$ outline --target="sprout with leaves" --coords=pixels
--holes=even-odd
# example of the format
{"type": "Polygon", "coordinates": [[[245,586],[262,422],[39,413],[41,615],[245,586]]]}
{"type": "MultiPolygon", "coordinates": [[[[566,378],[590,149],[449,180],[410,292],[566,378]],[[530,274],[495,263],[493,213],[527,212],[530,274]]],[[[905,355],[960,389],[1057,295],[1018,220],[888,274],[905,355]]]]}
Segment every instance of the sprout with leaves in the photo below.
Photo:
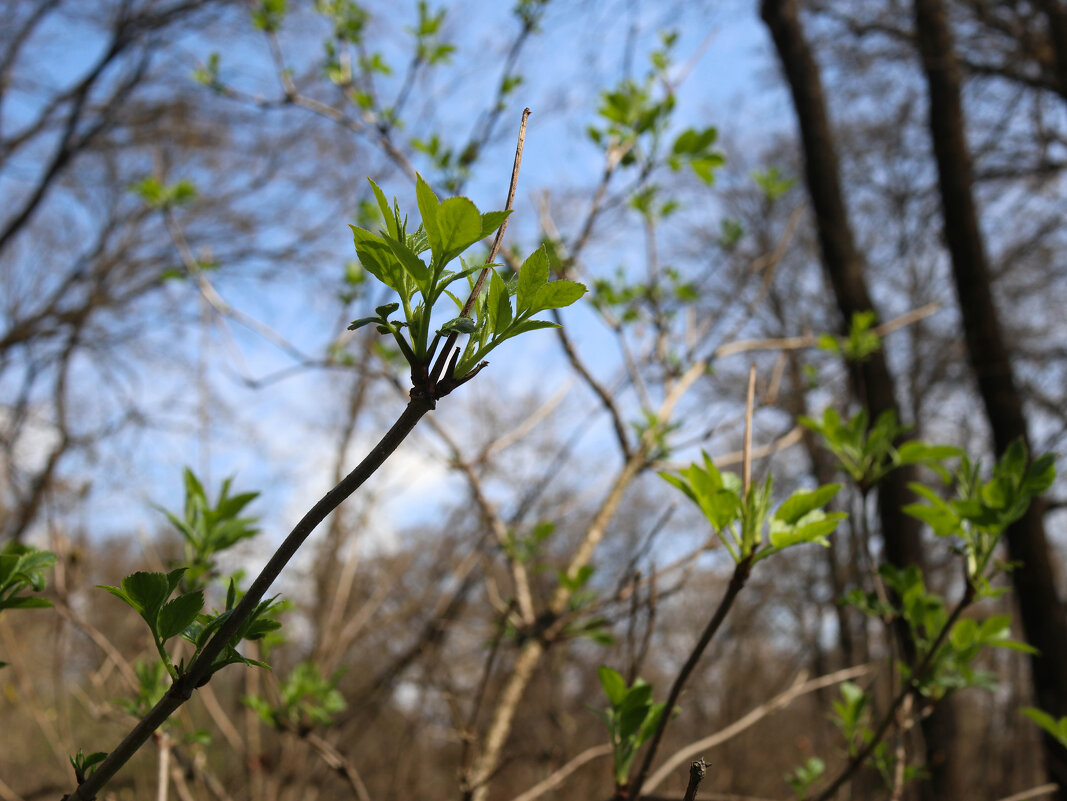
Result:
{"type": "Polygon", "coordinates": [[[741,478],[731,472],[721,473],[705,452],[702,466],[694,464],[676,474],[661,472],[663,478],[686,494],[701,510],[711,524],[715,534],[729,552],[735,563],[752,564],[793,545],[810,542],[828,546],[827,537],[847,515],[842,512],[824,512],[823,508],[841,488],[840,484],[825,485],[812,491],[799,490],[782,503],[769,519],[772,485],[770,475],[762,485],[752,485],[747,493],[743,491],[741,478]]]}
{"type": "Polygon", "coordinates": [[[533,319],[538,312],[570,305],[582,297],[586,287],[568,280],[550,281],[548,255],[541,247],[524,262],[516,281],[505,282],[491,264],[468,266],[459,256],[463,251],[502,228],[509,211],[480,212],[467,197],[453,197],[441,202],[421,176],[417,180],[416,195],[422,222],[414,232],[409,233],[407,216],[402,215],[395,197],[391,209],[380,187],[370,181],[386,226],[377,233],[351,225],[356,252],[365,270],[396,293],[397,300],[377,307],[374,315],[352,321],[350,330],[373,324],[379,333],[392,336],[411,368],[413,385],[436,399],[469,380],[485,365],[484,358],[503,341],[531,330],[558,327],[555,322],[533,319]],[[449,355],[446,369],[429,370],[442,339],[453,343],[458,336],[468,336],[465,347],[449,355]],[[437,302],[446,294],[455,302],[460,314],[434,330],[432,318],[437,302]],[[465,303],[448,287],[465,278],[473,296],[465,303]],[[487,293],[473,275],[484,269],[490,270],[487,293]],[[447,267],[459,257],[462,268],[457,271],[447,267]]]}
{"type": "Polygon", "coordinates": [[[627,785],[632,764],[637,752],[657,728],[666,708],[665,704],[652,702],[652,686],[638,677],[630,687],[618,672],[608,666],[601,666],[598,670],[600,682],[609,702],[608,708],[598,713],[610,732],[613,755],[613,774],[616,786],[621,788],[627,785]]]}

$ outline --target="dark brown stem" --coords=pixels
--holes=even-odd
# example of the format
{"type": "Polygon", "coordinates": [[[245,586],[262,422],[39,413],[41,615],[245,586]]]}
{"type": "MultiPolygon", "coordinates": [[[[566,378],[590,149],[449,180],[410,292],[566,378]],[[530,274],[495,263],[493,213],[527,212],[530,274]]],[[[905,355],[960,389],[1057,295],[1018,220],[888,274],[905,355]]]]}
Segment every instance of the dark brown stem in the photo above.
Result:
{"type": "Polygon", "coordinates": [[[683,801],[695,801],[698,788],[700,784],[706,776],[707,769],[707,765],[703,758],[702,758],[691,763],[688,783],[687,788],[683,797],[683,801]]]}
{"type": "Polygon", "coordinates": [[[629,785],[629,797],[634,801],[639,801],[641,789],[650,769],[665,730],[671,718],[675,706],[687,682],[707,647],[723,623],[737,596],[743,588],[750,573],[752,562],[750,556],[737,563],[726,592],[672,685],[664,710],[635,779],[629,785]]]}
{"type": "Polygon", "coordinates": [[[194,689],[210,679],[214,661],[265,595],[272,584],[306,539],[319,524],[370,477],[396,449],[425,414],[434,408],[434,401],[418,393],[413,393],[413,397],[400,417],[359,465],[321,499],[297,524],[254,581],[243,598],[186,672],[176,680],[166,694],[132,730],[90,777],[64,798],[70,801],[90,801],[133,756],[168,717],[191,697],[194,689]]]}

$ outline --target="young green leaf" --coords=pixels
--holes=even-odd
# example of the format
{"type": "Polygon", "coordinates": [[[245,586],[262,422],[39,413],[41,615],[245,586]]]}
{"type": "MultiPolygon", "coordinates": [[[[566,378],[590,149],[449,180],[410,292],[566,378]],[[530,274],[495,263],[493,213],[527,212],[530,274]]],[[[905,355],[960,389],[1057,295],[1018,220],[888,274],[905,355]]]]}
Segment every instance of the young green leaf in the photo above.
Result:
{"type": "Polygon", "coordinates": [[[204,605],[204,595],[202,590],[197,590],[180,596],[166,603],[160,611],[158,621],[158,636],[164,642],[180,634],[194,622],[204,605]]]}
{"type": "Polygon", "coordinates": [[[512,318],[512,312],[510,300],[506,286],[495,269],[491,275],[488,302],[489,328],[494,332],[503,332],[510,325],[512,318]]]}
{"type": "Polygon", "coordinates": [[[401,234],[394,215],[388,204],[387,200],[383,192],[380,188],[373,180],[369,178],[367,179],[371,186],[386,226],[387,233],[394,239],[399,240],[401,234]]]}
{"type": "Polygon", "coordinates": [[[481,235],[478,239],[482,239],[496,232],[511,213],[509,209],[508,210],[492,211],[481,214],[481,235]]]}
{"type": "MultiPolygon", "coordinates": [[[[475,205],[469,199],[462,197],[451,197],[442,202],[437,211],[437,233],[439,240],[438,246],[432,249],[442,265],[482,238],[482,217],[475,205]]],[[[431,247],[434,242],[431,236],[431,247]]]]}
{"type": "Polygon", "coordinates": [[[550,268],[547,252],[543,245],[533,252],[524,262],[520,268],[516,295],[517,311],[520,315],[530,311],[536,293],[548,282],[550,268]]]}
{"type": "Polygon", "coordinates": [[[613,707],[619,706],[626,694],[626,686],[625,681],[619,673],[610,667],[601,665],[598,669],[598,675],[603,689],[613,707]]]}
{"type": "Polygon", "coordinates": [[[456,317],[442,325],[440,331],[446,334],[451,333],[466,334],[470,334],[474,333],[477,327],[475,321],[468,317],[456,317]]]}
{"type": "Polygon", "coordinates": [[[567,280],[557,280],[546,284],[539,288],[530,303],[530,310],[534,313],[544,310],[564,307],[572,304],[581,298],[587,290],[583,284],[567,280]]]}
{"type": "Polygon", "coordinates": [[[430,277],[429,267],[404,243],[388,237],[385,242],[406,272],[411,276],[424,295],[428,293],[428,284],[430,277]]]}
{"type": "Polygon", "coordinates": [[[416,187],[416,198],[418,207],[422,220],[422,224],[435,257],[443,251],[438,223],[438,211],[440,203],[434,192],[421,176],[417,174],[416,187]]]}
{"type": "Polygon", "coordinates": [[[382,282],[406,299],[410,297],[411,293],[406,271],[389,245],[376,235],[350,224],[353,235],[356,252],[364,268],[382,282]]]}
{"type": "Polygon", "coordinates": [[[792,526],[811,512],[822,507],[832,499],[841,488],[841,484],[832,484],[822,486],[811,492],[797,491],[779,507],[774,518],[792,526]]]}
{"type": "Polygon", "coordinates": [[[1054,738],[1067,749],[1067,716],[1057,719],[1048,713],[1033,707],[1024,707],[1020,711],[1042,729],[1054,738]]]}

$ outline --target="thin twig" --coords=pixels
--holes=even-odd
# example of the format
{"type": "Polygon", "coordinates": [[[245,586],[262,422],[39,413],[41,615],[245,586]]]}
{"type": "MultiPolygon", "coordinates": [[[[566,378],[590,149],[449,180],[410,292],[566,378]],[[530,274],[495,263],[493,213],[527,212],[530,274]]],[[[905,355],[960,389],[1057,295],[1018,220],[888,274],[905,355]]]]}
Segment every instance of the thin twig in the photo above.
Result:
{"type": "Polygon", "coordinates": [[[1052,783],[1048,783],[998,800],[1001,801],[1028,801],[1031,799],[1053,794],[1059,789],[1059,785],[1052,783]]]}
{"type": "Polygon", "coordinates": [[[743,495],[747,497],[751,483],[751,443],[754,408],[756,369],[754,364],[750,366],[747,389],[743,447],[742,472],[742,487],[743,495]]]}
{"type": "MultiPolygon", "coordinates": [[[[560,325],[556,330],[558,339],[572,367],[593,391],[597,396],[610,416],[617,440],[624,459],[628,459],[632,451],[623,418],[611,394],[591,373],[579,356],[564,328],[560,325]]],[[[562,322],[558,310],[552,310],[553,318],[558,325],[562,322]]]]}
{"type": "Polygon", "coordinates": [[[300,364],[310,362],[311,358],[267,325],[237,309],[224,300],[208,279],[192,251],[176,218],[172,209],[168,206],[163,209],[163,215],[169,233],[178,251],[184,267],[196,283],[203,298],[220,316],[234,320],[273,344],[300,364]]]}
{"type": "Polygon", "coordinates": [[[312,732],[302,738],[316,751],[326,764],[344,777],[352,789],[358,801],[372,801],[367,788],[353,762],[326,740],[312,732]]]}
{"type": "Polygon", "coordinates": [[[167,801],[169,784],[169,772],[171,750],[171,746],[169,738],[165,733],[157,734],[158,752],[157,786],[156,801],[167,801]]]}
{"type": "Polygon", "coordinates": [[[190,698],[196,687],[210,679],[215,660],[262,599],[280,573],[314,529],[377,470],[408,435],[421,418],[433,408],[434,402],[429,398],[418,396],[413,398],[395,423],[359,465],[331,490],[300,520],[251,585],[241,601],[204,648],[185,674],[178,678],[163,697],[108,756],[95,772],[67,797],[72,801],[91,801],[123,765],[140,749],[153,733],[175,711],[190,698]]]}
{"type": "Polygon", "coordinates": [[[641,790],[656,754],[666,728],[672,717],[673,711],[688,680],[708,645],[718,631],[730,610],[734,601],[744,586],[750,572],[752,564],[751,557],[746,557],[736,564],[725,594],[678,674],[672,686],[656,730],[648,746],[638,773],[629,786],[629,797],[635,801],[639,801],[641,790]]]}
{"type": "Polygon", "coordinates": [[[707,772],[707,765],[703,758],[702,758],[691,763],[690,767],[688,784],[683,797],[683,801],[695,801],[697,793],[698,787],[705,777],[707,772]]]}
{"type": "Polygon", "coordinates": [[[890,801],[901,801],[904,792],[907,757],[905,737],[907,729],[905,722],[910,718],[913,704],[913,696],[909,695],[899,710],[895,749],[893,783],[890,801]]]}
{"type": "MultiPolygon", "coordinates": [[[[777,350],[798,350],[818,346],[819,337],[809,334],[804,336],[739,340],[722,345],[713,352],[712,358],[720,358],[750,351],[777,350]]],[[[913,323],[930,316],[937,312],[941,307],[941,303],[933,302],[903,314],[873,329],[872,332],[879,336],[885,336],[913,323]]]]}
{"type": "Polygon", "coordinates": [[[940,631],[936,639],[920,663],[912,673],[912,678],[898,694],[878,727],[867,743],[850,761],[834,781],[813,800],[816,801],[828,801],[867,759],[883,739],[887,731],[896,718],[896,714],[906,699],[918,690],[918,684],[931,664],[935,655],[949,634],[952,627],[963,611],[973,601],[975,590],[974,585],[968,582],[965,592],[940,631]]]}
{"type": "Polygon", "coordinates": [[[789,688],[773,698],[759,705],[737,720],[714,734],[696,741],[681,749],[664,762],[645,782],[644,789],[651,792],[661,785],[677,767],[697,754],[706,752],[732,739],[773,712],[786,708],[797,698],[824,688],[868,674],[874,669],[873,663],[848,668],[805,681],[801,674],[789,688]]]}
{"type": "Polygon", "coordinates": [[[613,750],[611,744],[601,744],[587,749],[576,756],[531,788],[512,799],[512,801],[533,801],[548,792],[557,788],[573,773],[584,765],[596,759],[611,755],[613,750]]]}
{"type": "MultiPolygon", "coordinates": [[[[516,710],[535,669],[544,653],[552,633],[547,631],[541,636],[530,637],[523,643],[512,669],[501,690],[484,738],[481,752],[477,756],[469,772],[463,777],[463,798],[472,801],[485,801],[488,795],[488,783],[498,768],[503,749],[510,732],[516,710]]],[[[646,458],[643,451],[638,451],[625,463],[586,531],[585,535],[570,560],[565,574],[573,579],[588,562],[605,533],[628,487],[645,466],[646,458]]],[[[560,620],[573,594],[572,585],[560,581],[548,605],[547,616],[550,620],[560,620]]]]}
{"type": "MultiPolygon", "coordinates": [[[[506,216],[494,239],[485,266],[479,275],[474,287],[463,306],[459,316],[468,317],[481,292],[499,250],[502,239],[508,224],[506,216]]],[[[531,111],[528,107],[523,110],[517,141],[510,183],[504,211],[512,211],[521,165],[527,122],[531,111]]],[[[444,376],[446,383],[452,381],[454,377],[445,374],[446,367],[455,357],[452,352],[459,334],[454,331],[449,334],[430,373],[430,388],[434,388],[439,380],[444,376]]],[[[459,383],[472,377],[480,367],[476,367],[468,376],[460,377],[459,383]]]]}

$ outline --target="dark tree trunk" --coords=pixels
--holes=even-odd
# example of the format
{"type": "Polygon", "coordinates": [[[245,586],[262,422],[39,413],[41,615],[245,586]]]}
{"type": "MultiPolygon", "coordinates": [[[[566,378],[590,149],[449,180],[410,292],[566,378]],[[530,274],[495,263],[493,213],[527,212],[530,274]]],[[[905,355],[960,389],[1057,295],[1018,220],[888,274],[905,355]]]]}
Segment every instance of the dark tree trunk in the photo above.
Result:
{"type": "MultiPolygon", "coordinates": [[[[874,309],[865,278],[864,262],[855,245],[839,177],[840,172],[819,71],[804,34],[799,18],[796,0],[763,0],[760,13],[770,32],[790,88],[799,125],[804,158],[806,182],[815,218],[824,268],[831,285],[846,329],[855,313],[874,309]]],[[[897,566],[923,563],[920,523],[904,514],[901,508],[911,499],[906,485],[913,478],[911,470],[899,469],[888,474],[878,485],[878,509],[887,560],[897,566]]],[[[924,796],[941,801],[955,801],[963,798],[958,759],[953,759],[954,749],[950,734],[954,731],[952,706],[945,705],[923,723],[931,781],[923,787],[924,796]]],[[[898,412],[894,383],[881,350],[858,365],[850,365],[852,383],[874,420],[885,411],[898,412]]],[[[904,637],[905,650],[914,652],[904,637]]]]}
{"type": "MultiPolygon", "coordinates": [[[[990,275],[972,191],[972,167],[966,140],[960,87],[961,83],[945,8],[940,0],[915,0],[917,40],[928,84],[931,137],[937,162],[946,242],[949,250],[970,361],[991,428],[996,452],[1000,454],[1017,438],[1027,439],[1026,421],[992,295],[990,275]]],[[[1021,563],[1012,575],[1027,640],[1042,653],[1031,658],[1031,672],[1037,702],[1044,710],[1058,717],[1067,714],[1067,612],[1058,597],[1052,559],[1043,524],[1044,504],[1037,499],[1024,517],[1010,527],[1006,534],[1011,560],[1021,563]]],[[[1059,799],[1067,799],[1067,749],[1045,737],[1045,760],[1051,779],[1060,785],[1059,799]]]]}
{"type": "Polygon", "coordinates": [[[1052,48],[1058,91],[1063,97],[1067,99],[1067,10],[1061,0],[1039,0],[1038,5],[1045,15],[1048,27],[1049,39],[1052,48]]]}

